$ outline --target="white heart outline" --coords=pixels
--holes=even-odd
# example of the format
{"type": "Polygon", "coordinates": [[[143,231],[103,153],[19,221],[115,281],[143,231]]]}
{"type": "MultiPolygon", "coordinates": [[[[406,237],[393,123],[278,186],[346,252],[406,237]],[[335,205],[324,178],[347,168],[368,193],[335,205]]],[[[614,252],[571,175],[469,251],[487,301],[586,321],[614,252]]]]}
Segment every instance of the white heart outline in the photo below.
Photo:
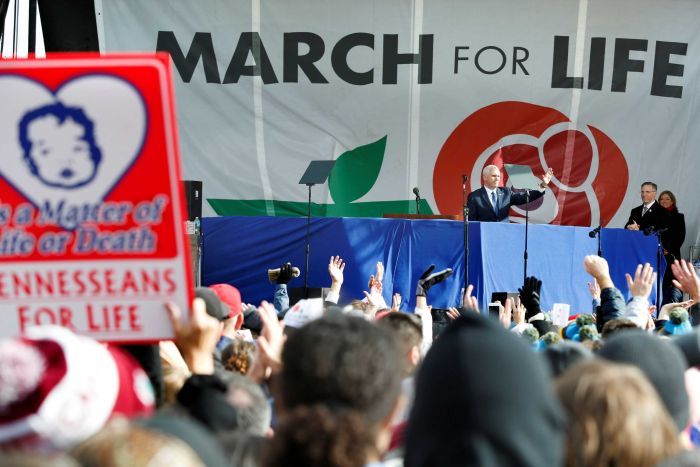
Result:
{"type": "MultiPolygon", "coordinates": [[[[553,176],[551,182],[561,190],[572,192],[583,192],[586,196],[591,212],[591,227],[598,225],[600,221],[600,206],[592,184],[597,176],[599,169],[599,156],[597,144],[588,125],[579,128],[570,122],[560,122],[550,126],[538,136],[516,133],[502,137],[498,141],[487,148],[479,155],[472,168],[471,177],[472,191],[478,188],[475,184],[481,181],[481,175],[485,162],[497,151],[504,147],[516,144],[530,145],[538,150],[539,161],[542,169],[546,172],[549,168],[544,157],[543,145],[552,136],[563,131],[576,131],[583,134],[590,142],[592,150],[592,159],[587,176],[584,182],[574,187],[569,187],[553,176]]],[[[559,213],[559,199],[553,196],[543,198],[542,204],[539,208],[529,211],[529,217],[533,222],[549,224],[559,213]]],[[[514,212],[523,216],[525,215],[525,210],[517,206],[511,206],[514,212]]],[[[510,220],[515,223],[525,223],[524,217],[511,217],[510,220]]],[[[551,188],[546,188],[552,195],[551,188]]]]}
{"type": "MultiPolygon", "coordinates": [[[[60,201],[65,201],[67,206],[99,205],[112,192],[140,157],[146,142],[149,124],[148,111],[142,94],[134,84],[120,76],[109,72],[91,72],[72,77],[64,81],[54,90],[37,80],[17,73],[3,73],[0,77],[0,100],[5,104],[0,116],[0,152],[2,159],[15,158],[8,163],[6,159],[0,168],[0,176],[38,210],[47,202],[53,209],[60,201]],[[98,173],[92,181],[84,187],[72,189],[49,187],[42,183],[31,173],[23,160],[23,151],[19,143],[17,131],[20,117],[31,109],[57,102],[81,108],[94,123],[95,138],[104,156],[98,173]],[[18,99],[14,88],[19,88],[23,99],[18,99]],[[125,130],[128,134],[125,142],[122,134],[125,130]]],[[[61,226],[71,230],[76,226],[61,226]]]]}

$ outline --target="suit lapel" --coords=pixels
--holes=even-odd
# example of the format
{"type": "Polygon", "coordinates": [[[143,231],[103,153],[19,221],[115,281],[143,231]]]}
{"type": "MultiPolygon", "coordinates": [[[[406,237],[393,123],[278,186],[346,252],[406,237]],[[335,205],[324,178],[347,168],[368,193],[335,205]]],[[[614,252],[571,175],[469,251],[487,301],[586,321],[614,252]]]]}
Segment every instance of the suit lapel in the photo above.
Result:
{"type": "Polygon", "coordinates": [[[657,203],[655,202],[650,205],[645,214],[644,211],[644,206],[643,204],[641,209],[643,214],[642,215],[643,218],[646,215],[651,213],[654,208],[655,208],[657,203]]]}
{"type": "Polygon", "coordinates": [[[481,195],[483,204],[485,208],[489,210],[492,215],[493,213],[493,209],[490,201],[488,197],[488,193],[485,187],[482,187],[482,191],[481,195]]]}
{"type": "Polygon", "coordinates": [[[496,187],[498,188],[495,190],[496,198],[496,205],[492,207],[497,221],[500,216],[500,213],[502,205],[503,195],[502,191],[500,187],[496,187]]]}
{"type": "Polygon", "coordinates": [[[507,205],[506,198],[507,191],[504,187],[499,187],[497,191],[498,204],[499,208],[499,212],[507,205]]]}

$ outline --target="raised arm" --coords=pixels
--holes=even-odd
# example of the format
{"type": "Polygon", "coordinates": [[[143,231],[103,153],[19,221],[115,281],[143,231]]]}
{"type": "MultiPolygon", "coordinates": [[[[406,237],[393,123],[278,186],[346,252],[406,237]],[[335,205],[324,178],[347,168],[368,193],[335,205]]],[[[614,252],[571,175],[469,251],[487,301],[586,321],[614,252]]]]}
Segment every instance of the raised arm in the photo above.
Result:
{"type": "Polygon", "coordinates": [[[619,290],[615,288],[610,276],[608,263],[605,259],[594,255],[589,255],[584,258],[584,268],[597,282],[601,290],[601,299],[600,312],[597,316],[596,321],[598,329],[601,330],[605,323],[610,320],[620,318],[624,315],[626,308],[624,299],[619,290]]]}

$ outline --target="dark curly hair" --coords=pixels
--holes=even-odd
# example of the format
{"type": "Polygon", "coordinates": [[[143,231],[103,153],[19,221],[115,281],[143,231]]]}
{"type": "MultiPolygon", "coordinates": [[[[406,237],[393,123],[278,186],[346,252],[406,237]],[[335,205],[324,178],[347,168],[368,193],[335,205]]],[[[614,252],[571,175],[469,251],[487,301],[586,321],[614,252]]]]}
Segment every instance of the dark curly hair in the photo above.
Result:
{"type": "Polygon", "coordinates": [[[414,372],[415,366],[409,362],[406,356],[414,347],[421,348],[422,340],[422,325],[420,317],[414,314],[390,312],[376,322],[379,327],[388,330],[394,337],[399,348],[400,354],[404,356],[403,361],[404,376],[409,376],[414,372]]]}
{"type": "Polygon", "coordinates": [[[243,375],[247,375],[257,358],[258,354],[258,350],[255,343],[236,338],[222,351],[221,358],[225,369],[230,371],[239,373],[243,375]]]}
{"type": "Polygon", "coordinates": [[[372,446],[374,433],[366,429],[362,416],[356,411],[346,411],[336,412],[322,404],[308,406],[300,406],[293,409],[282,418],[275,434],[271,448],[265,452],[263,465],[268,466],[343,467],[361,467],[366,465],[365,452],[367,446],[372,446]]]}
{"type": "Polygon", "coordinates": [[[344,316],[331,316],[310,323],[291,336],[285,344],[282,356],[282,371],[274,386],[284,409],[272,445],[266,454],[263,466],[363,466],[366,462],[366,457],[375,447],[376,432],[381,421],[389,415],[397,400],[400,391],[402,360],[394,339],[389,332],[363,319],[344,316]]]}

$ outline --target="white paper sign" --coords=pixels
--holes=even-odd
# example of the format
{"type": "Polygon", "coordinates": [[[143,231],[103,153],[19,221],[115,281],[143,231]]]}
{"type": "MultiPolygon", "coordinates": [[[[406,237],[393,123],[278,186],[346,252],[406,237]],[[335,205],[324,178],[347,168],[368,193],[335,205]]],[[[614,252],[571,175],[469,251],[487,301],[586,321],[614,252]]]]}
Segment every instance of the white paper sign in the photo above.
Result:
{"type": "Polygon", "coordinates": [[[554,303],[551,313],[553,324],[557,326],[562,327],[566,326],[569,320],[570,312],[570,305],[565,303],[554,303]]]}

